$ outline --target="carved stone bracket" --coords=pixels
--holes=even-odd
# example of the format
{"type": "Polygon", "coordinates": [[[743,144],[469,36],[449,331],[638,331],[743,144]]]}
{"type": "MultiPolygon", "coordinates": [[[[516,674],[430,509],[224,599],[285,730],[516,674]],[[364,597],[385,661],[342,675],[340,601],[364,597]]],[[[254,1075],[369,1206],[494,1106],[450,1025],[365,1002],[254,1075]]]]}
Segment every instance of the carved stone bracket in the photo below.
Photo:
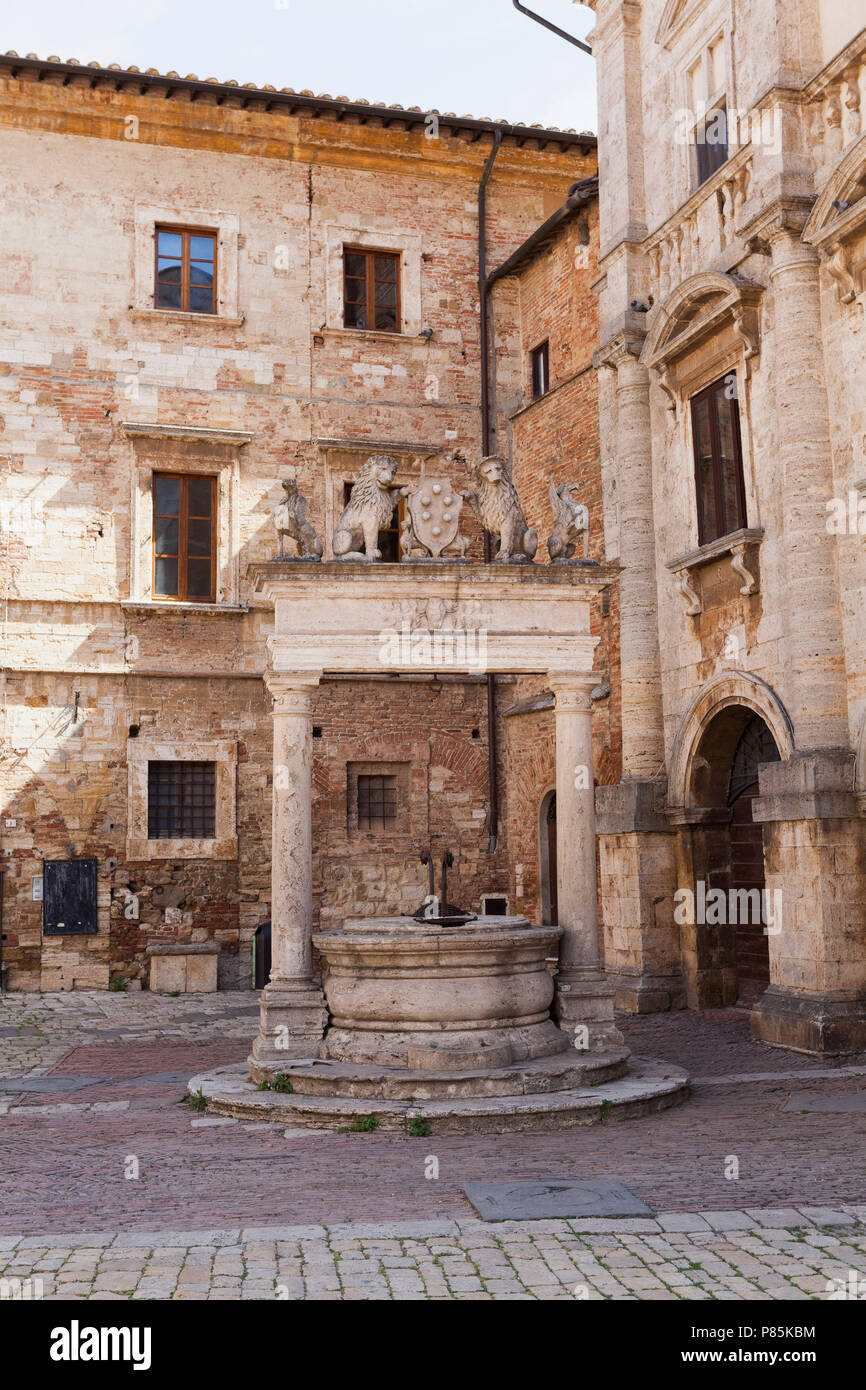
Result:
{"type": "Polygon", "coordinates": [[[702,599],[693,586],[691,577],[694,572],[726,556],[730,556],[731,569],[743,582],[739,590],[741,596],[751,596],[759,592],[759,580],[752,560],[753,569],[748,569],[744,557],[748,549],[756,550],[763,536],[763,528],[744,528],[665,563],[666,567],[674,573],[689,616],[696,616],[703,611],[702,599]]]}
{"type": "Polygon", "coordinates": [[[682,570],[677,574],[677,578],[679,590],[686,603],[686,613],[690,616],[698,616],[702,611],[702,600],[690,583],[688,570],[682,570]]]}
{"type": "Polygon", "coordinates": [[[741,543],[732,547],[731,569],[746,582],[739,590],[740,594],[746,596],[752,595],[758,591],[758,580],[747,568],[743,558],[746,548],[746,543],[741,543]]]}

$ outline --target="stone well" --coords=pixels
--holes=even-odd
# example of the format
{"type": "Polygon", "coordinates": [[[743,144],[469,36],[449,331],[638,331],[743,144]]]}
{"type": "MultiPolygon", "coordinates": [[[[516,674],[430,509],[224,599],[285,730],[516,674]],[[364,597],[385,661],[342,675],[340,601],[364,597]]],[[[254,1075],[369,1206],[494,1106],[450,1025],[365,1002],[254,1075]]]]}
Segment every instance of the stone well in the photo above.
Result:
{"type": "MultiPolygon", "coordinates": [[[[688,1095],[688,1077],[668,1064],[630,1056],[614,1021],[613,994],[599,957],[592,735],[593,650],[590,602],[613,578],[613,570],[566,565],[426,563],[409,560],[396,564],[267,562],[249,568],[257,590],[275,608],[267,684],[273,695],[272,973],[261,999],[260,1025],[248,1062],[191,1079],[215,1114],[268,1119],[314,1129],[371,1128],[410,1134],[465,1134],[556,1130],[666,1108],[688,1095]],[[443,622],[445,613],[456,631],[484,633],[486,672],[540,674],[555,695],[558,924],[539,927],[520,917],[485,917],[456,923],[397,917],[346,920],[338,930],[315,932],[313,919],[311,797],[313,691],[325,674],[400,674],[403,653],[399,635],[443,622]],[[315,969],[314,944],[323,965],[321,984],[315,969]]],[[[433,645],[412,656],[413,673],[439,673],[433,645]]],[[[453,656],[450,669],[468,670],[465,654],[453,656]]]]}
{"type": "Polygon", "coordinates": [[[472,1070],[561,1053],[570,1041],[552,1022],[549,1011],[555,989],[548,960],[555,955],[561,932],[558,927],[533,928],[526,918],[487,916],[450,929],[403,917],[346,920],[341,930],[318,933],[313,939],[324,961],[324,990],[331,1021],[322,1046],[326,1056],[347,1062],[369,1062],[422,1070],[472,1070]]]}

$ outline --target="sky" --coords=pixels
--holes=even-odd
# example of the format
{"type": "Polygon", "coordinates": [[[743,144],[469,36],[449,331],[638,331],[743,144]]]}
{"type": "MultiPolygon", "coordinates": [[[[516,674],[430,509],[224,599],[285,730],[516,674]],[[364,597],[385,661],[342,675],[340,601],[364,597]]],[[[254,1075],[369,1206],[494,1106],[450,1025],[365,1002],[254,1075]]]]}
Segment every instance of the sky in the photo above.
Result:
{"type": "MultiPolygon", "coordinates": [[[[255,83],[408,106],[581,130],[596,130],[594,59],[518,12],[508,0],[243,0],[35,0],[6,13],[3,22],[3,49],[108,65],[112,63],[255,83]]],[[[591,10],[570,0],[528,0],[528,6],[578,38],[585,38],[595,20],[591,10]]]]}

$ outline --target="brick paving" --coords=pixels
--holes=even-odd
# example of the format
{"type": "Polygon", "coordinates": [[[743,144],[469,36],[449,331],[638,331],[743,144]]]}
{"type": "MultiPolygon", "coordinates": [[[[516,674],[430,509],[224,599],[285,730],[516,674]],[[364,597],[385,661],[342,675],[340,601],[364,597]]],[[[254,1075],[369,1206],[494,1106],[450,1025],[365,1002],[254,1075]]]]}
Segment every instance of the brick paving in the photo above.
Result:
{"type": "MultiPolygon", "coordinates": [[[[567,1298],[574,1268],[598,1256],[598,1282],[588,1277],[589,1296],[631,1296],[604,1282],[631,1268],[648,1296],[728,1297],[760,1295],[691,1277],[721,1260],[747,1280],[753,1266],[766,1297],[800,1260],[763,1227],[757,1236],[724,1230],[598,1233],[579,1232],[573,1222],[521,1223],[515,1232],[479,1223],[462,1189],[471,1181],[619,1179],[659,1213],[746,1213],[776,1207],[787,1222],[785,1242],[812,1250],[813,1238],[794,1233],[804,1207],[829,1209],[835,1221],[866,1201],[866,1113],[794,1113],[783,1109],[792,1093],[862,1097],[866,1081],[866,1057],[818,1060],[764,1047],[749,1038],[747,1016],[734,1010],[621,1019],[631,1049],[678,1062],[693,1074],[694,1095],[682,1108],[665,1114],[556,1134],[423,1139],[373,1134],[292,1133],[276,1126],[200,1120],[185,1103],[185,1079],[201,1069],[245,1058],[256,1022],[257,997],[240,994],[175,998],[78,992],[53,996],[11,995],[0,1001],[0,1088],[1,1253],[23,1238],[4,1273],[55,1274],[69,1293],[145,1297],[153,1279],[177,1280],[159,1296],[245,1296],[274,1297],[272,1269],[285,1270],[286,1297],[359,1297],[422,1296],[539,1296],[540,1287],[567,1298]],[[530,1266],[520,1288],[468,1257],[476,1245],[499,1268],[503,1249],[525,1239],[530,1266]],[[423,1291],[403,1289],[374,1260],[376,1239],[400,1244],[393,1271],[439,1269],[423,1291]],[[549,1242],[564,1279],[535,1283],[538,1242],[549,1242]],[[440,1237],[386,1235],[393,1222],[451,1223],[440,1237]],[[229,1233],[218,1260],[203,1235],[181,1247],[160,1232],[214,1232],[229,1233]],[[376,1227],[379,1236],[351,1235],[345,1271],[333,1232],[359,1221],[376,1227]],[[454,1285],[435,1257],[437,1240],[455,1251],[454,1285]],[[678,1250],[661,1260],[645,1255],[657,1239],[678,1250]],[[313,1284],[305,1283],[304,1240],[310,1245],[313,1284]],[[74,1232],[108,1232],[94,1248],[74,1232]],[[316,1228],[280,1239],[274,1228],[316,1228]],[[271,1232],[246,1240],[251,1225],[271,1232]]],[[[820,1240],[838,1241],[838,1264],[863,1270],[862,1226],[819,1228],[820,1240]]],[[[837,1275],[811,1266],[797,1278],[826,1280],[837,1275]]],[[[805,1286],[797,1296],[827,1296],[805,1286]]]]}

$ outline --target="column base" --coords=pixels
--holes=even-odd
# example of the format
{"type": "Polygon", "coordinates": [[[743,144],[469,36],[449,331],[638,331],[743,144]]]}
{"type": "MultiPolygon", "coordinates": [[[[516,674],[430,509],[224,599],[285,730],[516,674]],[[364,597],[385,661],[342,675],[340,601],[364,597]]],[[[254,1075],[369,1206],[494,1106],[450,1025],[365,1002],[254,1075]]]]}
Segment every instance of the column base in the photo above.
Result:
{"type": "Polygon", "coordinates": [[[680,973],[655,973],[638,969],[621,968],[606,971],[614,991],[614,1004],[617,1011],[624,1013],[645,1014],[683,1009],[687,1007],[685,985],[680,973]]]}
{"type": "Polygon", "coordinates": [[[614,990],[602,972],[595,967],[589,967],[584,970],[574,968],[556,976],[554,1001],[551,1012],[562,1030],[573,1036],[578,1028],[585,1027],[588,1031],[588,1051],[598,1051],[625,1047],[624,1040],[614,1022],[614,990]]]}
{"type": "Polygon", "coordinates": [[[751,1029],[753,1037],[770,1045],[817,1055],[843,1055],[866,1050],[866,994],[845,999],[824,994],[797,994],[778,986],[771,985],[751,1013],[751,1029]]]}
{"type": "Polygon", "coordinates": [[[276,980],[264,987],[260,1003],[260,1021],[259,1032],[253,1043],[249,1064],[253,1081],[268,1079],[283,1070],[287,1060],[318,1056],[328,1018],[323,991],[308,980],[296,982],[276,980]]]}

